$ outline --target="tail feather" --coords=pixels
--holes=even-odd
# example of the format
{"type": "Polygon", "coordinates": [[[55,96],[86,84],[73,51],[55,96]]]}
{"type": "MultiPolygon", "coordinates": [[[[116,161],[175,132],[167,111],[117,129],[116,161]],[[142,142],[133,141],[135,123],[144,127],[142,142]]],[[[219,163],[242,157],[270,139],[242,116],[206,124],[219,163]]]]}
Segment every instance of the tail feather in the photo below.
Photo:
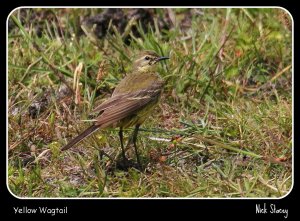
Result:
{"type": "Polygon", "coordinates": [[[76,137],[74,138],[66,145],[61,149],[63,151],[68,149],[72,147],[79,142],[85,138],[90,135],[98,129],[99,129],[99,125],[92,125],[76,137]]]}

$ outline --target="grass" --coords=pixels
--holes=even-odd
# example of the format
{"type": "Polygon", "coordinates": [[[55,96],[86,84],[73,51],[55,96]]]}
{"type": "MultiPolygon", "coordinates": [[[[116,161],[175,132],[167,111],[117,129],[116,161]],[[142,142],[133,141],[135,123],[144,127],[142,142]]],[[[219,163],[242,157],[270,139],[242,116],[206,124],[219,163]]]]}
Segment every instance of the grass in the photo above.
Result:
{"type": "MultiPolygon", "coordinates": [[[[10,17],[8,39],[8,184],[11,191],[19,197],[202,197],[206,198],[257,197],[282,197],[290,191],[292,184],[292,44],[291,22],[288,15],[280,9],[205,9],[152,9],[151,25],[135,19],[128,20],[123,31],[110,21],[105,37],[98,38],[94,31],[95,27],[79,22],[84,18],[101,13],[103,9],[24,9],[15,11],[10,17]],[[132,168],[127,171],[114,169],[112,160],[98,153],[103,151],[114,159],[121,153],[117,129],[109,129],[98,132],[66,152],[60,152],[60,148],[69,140],[89,125],[90,111],[110,95],[118,82],[131,68],[130,60],[135,53],[144,49],[150,49],[172,58],[157,69],[167,83],[159,106],[143,125],[138,138],[138,144],[143,163],[146,167],[144,173],[132,168]],[[168,22],[167,28],[160,27],[166,16],[174,19],[168,22]]],[[[130,147],[127,152],[130,158],[135,159],[134,152],[130,147]]],[[[125,131],[126,137],[133,131],[131,127],[125,131]]]]}

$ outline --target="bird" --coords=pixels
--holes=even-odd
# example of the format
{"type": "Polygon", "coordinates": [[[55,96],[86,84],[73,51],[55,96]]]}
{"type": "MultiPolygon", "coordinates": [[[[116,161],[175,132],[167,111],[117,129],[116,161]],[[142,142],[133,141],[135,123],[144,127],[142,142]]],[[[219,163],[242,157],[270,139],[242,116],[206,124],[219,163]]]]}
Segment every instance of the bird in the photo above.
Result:
{"type": "Polygon", "coordinates": [[[105,101],[95,108],[92,112],[99,112],[98,116],[94,119],[93,124],[82,132],[63,147],[60,149],[63,151],[67,150],[99,129],[112,128],[119,128],[119,136],[123,160],[124,163],[128,162],[125,153],[123,141],[123,129],[134,126],[134,130],[132,136],[132,141],[135,151],[136,158],[139,168],[141,168],[141,164],[136,143],[138,133],[140,126],[152,112],[159,102],[165,82],[159,74],[155,70],[159,62],[170,58],[169,57],[163,56],[159,56],[155,51],[146,50],[139,53],[137,57],[134,61],[131,69],[115,88],[110,98],[105,101]]]}

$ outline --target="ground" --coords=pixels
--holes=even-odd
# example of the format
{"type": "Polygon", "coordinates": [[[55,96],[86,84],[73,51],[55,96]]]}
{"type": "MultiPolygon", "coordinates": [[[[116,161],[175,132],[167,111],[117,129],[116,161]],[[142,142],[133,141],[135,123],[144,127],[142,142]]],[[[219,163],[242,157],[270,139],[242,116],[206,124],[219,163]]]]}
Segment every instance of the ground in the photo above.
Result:
{"type": "MultiPolygon", "coordinates": [[[[70,9],[19,9],[13,12],[8,22],[8,186],[12,193],[20,197],[199,197],[203,198],[262,197],[283,197],[290,191],[293,182],[292,173],[292,22],[289,14],[282,9],[251,9],[247,8],[225,9],[202,8],[194,9],[70,9]],[[91,109],[111,95],[115,86],[130,69],[132,58],[141,50],[148,49],[171,58],[157,68],[166,83],[160,104],[142,126],[138,139],[138,146],[144,168],[141,172],[134,165],[126,170],[116,167],[116,161],[120,160],[120,146],[117,128],[99,131],[67,151],[61,153],[60,148],[92,123],[91,109]]],[[[128,145],[127,156],[135,163],[134,149],[128,145]]],[[[132,128],[125,130],[125,139],[129,138],[132,128]]]]}

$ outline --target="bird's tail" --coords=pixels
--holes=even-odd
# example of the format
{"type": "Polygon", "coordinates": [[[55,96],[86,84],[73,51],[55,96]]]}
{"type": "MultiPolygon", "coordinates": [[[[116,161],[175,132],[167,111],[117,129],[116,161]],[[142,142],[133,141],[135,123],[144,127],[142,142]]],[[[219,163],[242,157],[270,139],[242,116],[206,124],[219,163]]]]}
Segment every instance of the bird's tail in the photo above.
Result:
{"type": "Polygon", "coordinates": [[[92,125],[76,137],[74,138],[66,145],[61,149],[63,151],[68,149],[72,147],[79,142],[85,138],[90,135],[98,129],[99,129],[99,125],[92,125]]]}

